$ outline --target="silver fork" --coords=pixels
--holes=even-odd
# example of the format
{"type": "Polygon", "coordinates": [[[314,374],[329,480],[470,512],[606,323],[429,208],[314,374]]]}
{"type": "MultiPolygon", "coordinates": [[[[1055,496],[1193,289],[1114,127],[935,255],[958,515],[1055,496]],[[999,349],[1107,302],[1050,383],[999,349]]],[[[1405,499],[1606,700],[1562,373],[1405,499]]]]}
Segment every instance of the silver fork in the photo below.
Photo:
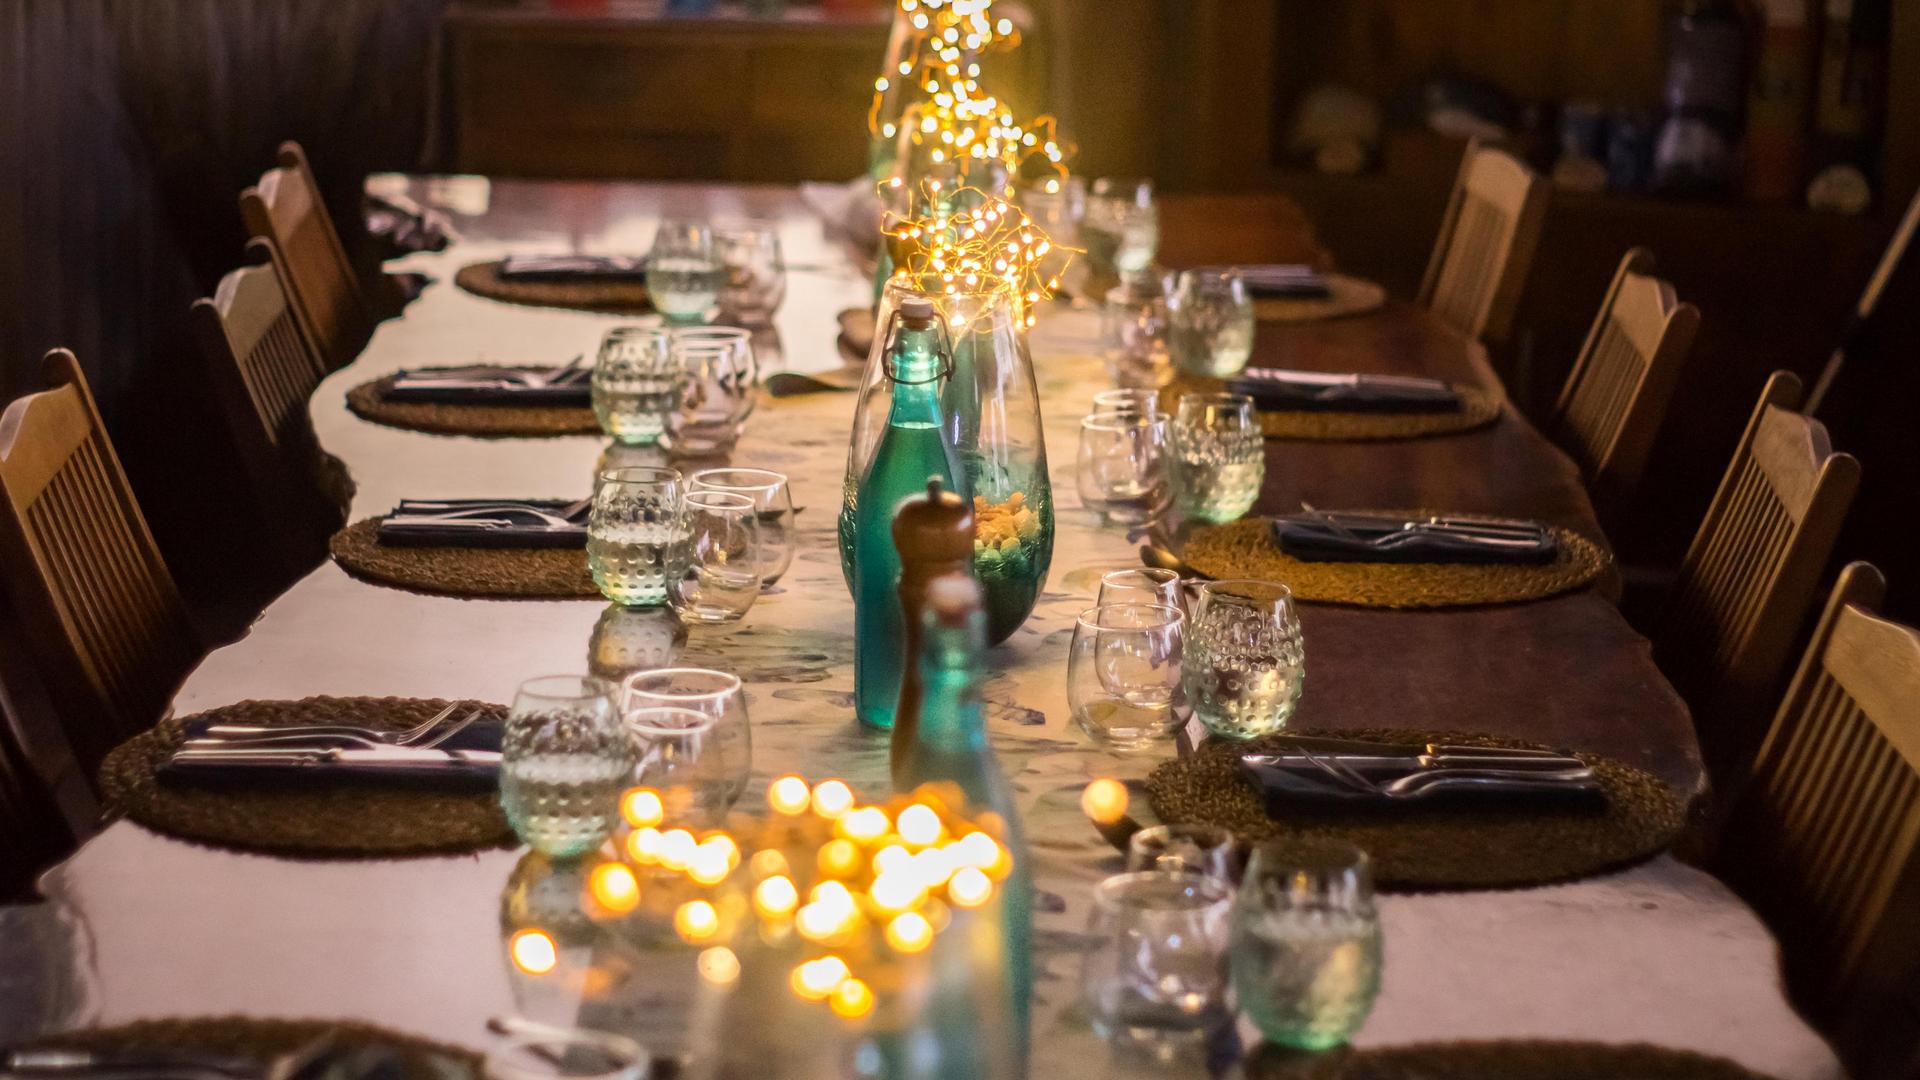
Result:
{"type": "Polygon", "coordinates": [[[427,720],[411,728],[396,732],[351,725],[317,724],[268,729],[255,725],[213,724],[206,729],[205,735],[219,737],[223,741],[273,741],[296,737],[309,738],[321,733],[334,736],[365,739],[372,744],[406,746],[427,735],[456,712],[460,705],[456,702],[448,705],[427,720]]]}
{"type": "Polygon", "coordinates": [[[507,510],[534,515],[547,524],[555,526],[579,526],[578,515],[591,507],[593,499],[589,496],[551,512],[527,503],[510,501],[456,503],[413,500],[406,503],[400,508],[403,513],[425,513],[449,520],[457,520],[471,515],[497,513],[507,510]]]}

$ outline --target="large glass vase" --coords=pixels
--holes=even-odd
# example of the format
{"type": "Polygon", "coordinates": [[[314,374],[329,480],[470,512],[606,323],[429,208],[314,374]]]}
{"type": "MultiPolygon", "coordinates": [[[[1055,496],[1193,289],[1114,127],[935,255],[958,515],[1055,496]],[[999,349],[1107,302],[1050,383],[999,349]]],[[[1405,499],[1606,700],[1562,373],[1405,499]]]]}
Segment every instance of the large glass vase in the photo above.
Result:
{"type": "MultiPolygon", "coordinates": [[[[1030,615],[1046,580],[1051,561],[1055,521],[1035,376],[1023,320],[1012,294],[1002,291],[951,294],[922,294],[909,282],[894,280],[884,290],[875,325],[887,326],[904,298],[927,295],[948,325],[954,352],[954,371],[943,392],[942,411],[966,476],[963,495],[973,498],[976,512],[975,572],[985,591],[990,645],[1008,639],[1030,615]]],[[[843,571],[851,588],[855,522],[859,485],[886,424],[891,401],[882,363],[883,342],[875,336],[852,428],[839,531],[843,571]]]]}

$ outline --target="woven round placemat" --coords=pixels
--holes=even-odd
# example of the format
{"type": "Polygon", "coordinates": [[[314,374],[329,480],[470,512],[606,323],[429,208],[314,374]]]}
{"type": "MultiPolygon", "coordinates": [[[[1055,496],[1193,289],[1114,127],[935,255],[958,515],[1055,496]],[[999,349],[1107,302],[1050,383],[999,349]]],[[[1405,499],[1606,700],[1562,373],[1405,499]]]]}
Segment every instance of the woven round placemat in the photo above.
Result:
{"type": "MultiPolygon", "coordinates": [[[[1260,750],[1261,738],[1244,742],[1208,741],[1191,756],[1161,763],[1145,782],[1153,809],[1163,822],[1221,824],[1246,841],[1338,837],[1370,853],[1379,885],[1405,889],[1469,889],[1528,886],[1580,878],[1644,859],[1665,850],[1679,834],[1685,820],[1683,801],[1652,774],[1601,755],[1578,753],[1594,770],[1607,793],[1607,809],[1503,806],[1433,805],[1381,809],[1301,806],[1279,822],[1269,816],[1258,791],[1240,774],[1239,755],[1260,750]]],[[[1531,743],[1485,735],[1382,729],[1289,732],[1415,745],[1437,742],[1461,745],[1538,748],[1531,743]]]]}
{"type": "Polygon", "coordinates": [[[582,548],[481,548],[389,546],[378,541],[379,518],[368,517],[333,534],[328,546],[335,561],[356,577],[417,592],[473,598],[520,599],[580,599],[600,596],[590,574],[582,548]]]}
{"type": "Polygon", "coordinates": [[[1414,1044],[1366,1050],[1344,1047],[1318,1054],[1306,1054],[1265,1045],[1256,1049],[1245,1064],[1247,1080],[1766,1080],[1760,1075],[1724,1058],[1645,1044],[1617,1044],[1540,1040],[1491,1040],[1414,1044]]]}
{"type": "MultiPolygon", "coordinates": [[[[1180,555],[1195,571],[1215,579],[1251,578],[1285,583],[1298,601],[1389,608],[1428,608],[1513,603],[1542,599],[1586,587],[1598,579],[1610,564],[1610,555],[1592,540],[1572,530],[1550,525],[1559,548],[1554,561],[1540,564],[1484,564],[1303,561],[1284,553],[1273,538],[1271,521],[1254,515],[1225,525],[1197,528],[1184,544],[1180,555]]],[[[1384,510],[1377,513],[1411,520],[1433,516],[1433,511],[1384,510]]]]}
{"type": "Polygon", "coordinates": [[[36,1040],[31,1044],[38,1049],[84,1050],[105,1053],[211,1054],[267,1061],[279,1055],[295,1052],[326,1035],[342,1051],[370,1051],[395,1062],[399,1080],[467,1080],[480,1074],[481,1056],[463,1048],[432,1042],[359,1022],[301,1019],[289,1020],[226,1016],[146,1020],[115,1027],[71,1031],[36,1040]]]}
{"type": "Polygon", "coordinates": [[[600,434],[600,428],[591,408],[558,406],[480,405],[392,401],[384,395],[397,377],[397,373],[357,385],[347,392],[348,409],[363,419],[391,427],[430,433],[488,438],[539,437],[600,434]]]}
{"type": "MultiPolygon", "coordinates": [[[[1502,416],[1505,398],[1495,392],[1475,386],[1455,385],[1461,407],[1455,411],[1395,413],[1289,410],[1261,411],[1257,415],[1266,438],[1311,441],[1389,441],[1421,438],[1469,432],[1492,424],[1502,416]]],[[[1170,415],[1175,414],[1180,396],[1191,393],[1218,393],[1227,389],[1221,380],[1178,372],[1160,391],[1162,407],[1170,415]]]]}
{"type": "MultiPolygon", "coordinates": [[[[113,749],[100,767],[100,783],[109,803],[133,820],[158,832],[215,846],[310,858],[388,858],[403,855],[454,853],[514,845],[514,837],[493,790],[441,791],[428,788],[361,784],[292,785],[276,789],[190,786],[159,781],[156,771],[185,738],[184,722],[193,719],[280,726],[329,722],[398,730],[417,725],[450,704],[444,700],[320,696],[290,701],[245,701],[185,718],[168,719],[113,749]]],[[[483,708],[503,718],[502,706],[462,701],[462,709],[483,708]]]]}
{"type": "Polygon", "coordinates": [[[1383,286],[1368,280],[1337,273],[1323,273],[1329,292],[1326,297],[1256,298],[1253,305],[1258,320],[1277,322],[1307,322],[1346,317],[1369,313],[1383,307],[1388,296],[1383,286]]]}
{"type": "Polygon", "coordinates": [[[534,306],[554,307],[617,315],[634,315],[654,312],[645,283],[637,280],[613,281],[529,281],[504,279],[499,275],[500,260],[467,265],[458,271],[455,280],[458,286],[476,295],[504,302],[534,306]]]}

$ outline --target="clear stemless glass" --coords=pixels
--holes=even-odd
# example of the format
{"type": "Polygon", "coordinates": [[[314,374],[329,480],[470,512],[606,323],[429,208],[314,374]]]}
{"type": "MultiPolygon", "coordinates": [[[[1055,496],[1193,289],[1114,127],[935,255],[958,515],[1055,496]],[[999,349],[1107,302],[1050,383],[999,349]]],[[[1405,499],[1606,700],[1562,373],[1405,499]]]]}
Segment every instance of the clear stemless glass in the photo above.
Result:
{"type": "Polygon", "coordinates": [[[791,566],[796,546],[795,531],[795,508],[788,479],[784,474],[768,470],[751,468],[717,468],[698,471],[690,480],[691,491],[716,490],[743,495],[753,499],[756,507],[759,531],[758,562],[765,587],[773,585],[791,566]]]}
{"type": "Polygon", "coordinates": [[[674,331],[672,342],[672,363],[678,378],[674,407],[666,417],[663,444],[676,455],[701,456],[724,454],[736,444],[756,403],[758,373],[750,333],[739,328],[698,328],[674,331]]]}
{"type": "Polygon", "coordinates": [[[760,593],[762,582],[759,566],[757,511],[751,498],[730,492],[700,491],[685,496],[686,529],[681,542],[684,549],[669,559],[680,574],[668,582],[668,602],[675,613],[686,622],[711,624],[736,622],[744,616],[760,593]]]}
{"type": "Polygon", "coordinates": [[[1231,933],[1231,891],[1224,883],[1204,875],[1181,872],[1147,871],[1111,876],[1095,888],[1088,933],[1091,942],[1083,967],[1083,998],[1095,1030],[1108,1039],[1147,1046],[1168,1047],[1204,1039],[1207,1033],[1231,1021],[1227,948],[1231,933]]]}
{"type": "Polygon", "coordinates": [[[1161,274],[1144,272],[1107,291],[1102,312],[1102,336],[1109,374],[1124,385],[1156,385],[1169,377],[1167,283],[1161,274]]]}
{"type": "Polygon", "coordinates": [[[664,811],[663,828],[702,828],[720,824],[728,808],[733,789],[724,756],[718,751],[717,718],[693,709],[668,706],[650,706],[630,710],[625,717],[637,757],[630,774],[632,785],[658,792],[664,811]]]}
{"type": "Polygon", "coordinates": [[[1184,669],[1186,698],[1195,715],[1215,735],[1244,740],[1283,729],[1295,711],[1304,687],[1304,640],[1290,590],[1284,585],[1266,581],[1229,580],[1200,583],[1194,601],[1184,669]]]}
{"type": "Polygon", "coordinates": [[[624,326],[611,329],[604,337],[592,375],[591,396],[593,410],[604,433],[622,444],[645,445],[656,443],[664,429],[665,417],[672,407],[675,384],[667,331],[659,326],[624,326]]]}
{"type": "Polygon", "coordinates": [[[1096,603],[1100,605],[1127,604],[1146,604],[1172,607],[1185,611],[1186,607],[1184,586],[1178,573],[1168,569],[1143,567],[1109,572],[1102,576],[1096,603]]]}
{"type": "Polygon", "coordinates": [[[1225,827],[1203,824],[1178,824],[1148,827],[1135,832],[1129,840],[1126,868],[1131,871],[1159,871],[1200,874],[1217,879],[1231,888],[1238,879],[1237,850],[1235,836],[1225,827]]]}
{"type": "Polygon", "coordinates": [[[1138,749],[1168,736],[1181,722],[1179,708],[1184,704],[1181,677],[1185,617],[1177,607],[1147,604],[1117,604],[1089,608],[1079,615],[1072,639],[1068,671],[1068,697],[1074,719],[1094,741],[1119,749],[1138,749]]]}
{"type": "Polygon", "coordinates": [[[1168,300],[1168,339],[1170,355],[1176,367],[1191,374],[1220,378],[1234,376],[1245,368],[1253,348],[1256,325],[1253,305],[1243,280],[1235,270],[1194,269],[1182,271],[1168,300]]]}
{"type": "Polygon", "coordinates": [[[1238,519],[1255,505],[1264,477],[1264,444],[1252,398],[1233,394],[1187,394],[1180,399],[1171,432],[1171,471],[1174,506],[1185,517],[1208,523],[1223,523],[1238,519]]]}
{"type": "Polygon", "coordinates": [[[670,323],[684,324],[705,322],[715,307],[726,273],[716,252],[712,229],[706,222],[668,219],[659,226],[647,263],[646,276],[649,297],[653,305],[670,323]]]}
{"type": "Polygon", "coordinates": [[[610,684],[593,677],[549,676],[529,680],[520,686],[503,731],[500,785],[502,807],[517,836],[534,849],[552,857],[569,858],[597,849],[613,830],[620,794],[633,767],[633,746],[615,711],[610,684]]]}
{"type": "Polygon", "coordinates": [[[1095,394],[1090,413],[1113,413],[1150,416],[1165,415],[1161,410],[1158,391],[1136,387],[1105,390],[1095,394]]]}
{"type": "Polygon", "coordinates": [[[1158,248],[1159,226],[1152,180],[1102,178],[1095,181],[1086,205],[1081,234],[1089,262],[1096,273],[1104,277],[1124,277],[1144,271],[1152,264],[1158,248]]]}
{"type": "Polygon", "coordinates": [[[669,668],[635,673],[624,683],[623,713],[630,715],[645,708],[682,708],[712,716],[716,722],[710,751],[718,756],[727,784],[724,803],[730,807],[747,787],[752,769],[752,742],[747,700],[741,680],[731,673],[699,668],[669,668]]]}
{"type": "Polygon", "coordinates": [[[1167,508],[1171,496],[1167,461],[1167,420],[1158,414],[1097,413],[1083,418],[1077,466],[1077,485],[1084,505],[1118,524],[1138,524],[1154,519],[1167,508]]]}
{"type": "Polygon", "coordinates": [[[1270,1042],[1299,1049],[1324,1050],[1347,1042],[1365,1021],[1380,986],[1382,962],[1382,935],[1375,906],[1368,856],[1350,844],[1328,841],[1309,844],[1265,844],[1254,851],[1233,910],[1231,965],[1233,983],[1241,1009],[1270,1042]]]}
{"type": "Polygon", "coordinates": [[[556,1030],[512,1035],[485,1055],[482,1072],[486,1080],[646,1080],[651,1065],[648,1049],[626,1036],[584,1029],[556,1030]]]}
{"type": "Polygon", "coordinates": [[[589,518],[587,555],[589,570],[603,597],[629,607],[659,607],[668,603],[668,584],[683,575],[672,560],[685,557],[687,526],[681,473],[671,468],[640,466],[609,470],[601,474],[589,518]]]}
{"type": "Polygon", "coordinates": [[[787,285],[785,264],[776,225],[766,221],[716,228],[714,235],[715,249],[727,275],[720,294],[721,310],[728,316],[757,327],[769,322],[784,300],[787,285]]]}

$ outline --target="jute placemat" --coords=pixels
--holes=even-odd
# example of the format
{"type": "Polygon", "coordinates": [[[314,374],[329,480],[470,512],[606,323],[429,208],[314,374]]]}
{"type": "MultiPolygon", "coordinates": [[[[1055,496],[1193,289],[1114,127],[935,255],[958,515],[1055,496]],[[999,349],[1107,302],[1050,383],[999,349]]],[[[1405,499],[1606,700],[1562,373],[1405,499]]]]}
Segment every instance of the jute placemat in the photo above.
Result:
{"type": "MultiPolygon", "coordinates": [[[[1538,600],[1583,588],[1598,580],[1610,564],[1610,555],[1592,540],[1570,529],[1549,526],[1559,548],[1553,562],[1537,564],[1475,564],[1363,562],[1317,562],[1298,559],[1283,552],[1272,536],[1272,523],[1264,517],[1252,516],[1224,525],[1196,529],[1183,546],[1181,557],[1197,572],[1216,579],[1252,578],[1283,583],[1299,601],[1390,608],[1430,608],[1511,603],[1538,600]]],[[[1380,514],[1414,519],[1432,516],[1432,511],[1385,510],[1380,514]]]]}
{"type": "Polygon", "coordinates": [[[1724,1058],[1644,1044],[1615,1044],[1537,1040],[1499,1040],[1411,1044],[1388,1048],[1358,1050],[1348,1046],[1312,1056],[1265,1045],[1255,1050],[1245,1065],[1247,1080],[1766,1080],[1760,1075],[1724,1058]]]}
{"type": "MultiPolygon", "coordinates": [[[[1607,809],[1514,806],[1432,805],[1380,809],[1300,806],[1280,822],[1269,816],[1259,791],[1241,775],[1238,756],[1261,748],[1261,738],[1242,742],[1209,740],[1190,756],[1161,763],[1145,782],[1155,813],[1167,823],[1198,822],[1225,826],[1245,841],[1335,838],[1357,845],[1371,855],[1378,884],[1403,889],[1472,889],[1528,886],[1581,878],[1650,857],[1668,848],[1685,822],[1683,801],[1652,774],[1604,756],[1578,753],[1596,773],[1607,794],[1607,809]]],[[[1383,729],[1291,732],[1415,745],[1431,742],[1483,746],[1528,747],[1534,744],[1484,735],[1383,729]]]]}
{"type": "Polygon", "coordinates": [[[500,260],[467,265],[457,272],[455,279],[458,286],[476,295],[508,303],[561,308],[620,315],[645,314],[653,311],[645,284],[637,280],[615,281],[530,281],[504,279],[499,274],[500,260]]]}
{"type": "Polygon", "coordinates": [[[475,548],[388,546],[378,542],[379,518],[368,518],[354,523],[334,534],[328,545],[334,560],[356,577],[417,592],[474,598],[530,599],[589,599],[600,596],[588,570],[584,549],[565,548],[475,548]]]}
{"type": "MultiPolygon", "coordinates": [[[[1262,432],[1267,438],[1312,441],[1391,441],[1464,433],[1484,427],[1498,420],[1504,408],[1504,398],[1493,391],[1473,386],[1455,385],[1461,403],[1459,410],[1443,412],[1391,413],[1288,410],[1258,412],[1262,432]]],[[[1179,398],[1186,393],[1223,393],[1227,386],[1220,380],[1176,372],[1173,379],[1160,390],[1162,407],[1170,416],[1176,412],[1179,398]]]]}
{"type": "MultiPolygon", "coordinates": [[[[100,768],[100,783],[109,803],[133,820],[158,832],[215,846],[310,858],[388,858],[396,856],[466,852],[516,843],[494,790],[436,790],[428,787],[361,784],[295,784],[275,788],[198,786],[160,782],[157,770],[185,738],[184,722],[195,719],[280,726],[332,722],[399,731],[424,721],[450,704],[443,700],[320,696],[290,701],[246,701],[185,718],[168,719],[112,750],[100,768]]],[[[501,719],[506,709],[481,702],[461,702],[462,709],[483,708],[501,719]]]]}
{"type": "Polygon", "coordinates": [[[1323,273],[1329,292],[1325,297],[1271,298],[1256,298],[1253,305],[1258,320],[1277,322],[1307,322],[1346,317],[1372,312],[1384,306],[1388,295],[1384,287],[1372,281],[1337,273],[1323,273]]]}
{"type": "Polygon", "coordinates": [[[209,1054],[267,1061],[279,1055],[295,1052],[326,1035],[343,1052],[363,1051],[379,1056],[373,1060],[395,1063],[401,1080],[467,1080],[480,1074],[481,1056],[471,1051],[352,1021],[288,1020],[228,1016],[144,1020],[117,1027],[70,1031],[34,1041],[35,1048],[81,1050],[106,1053],[209,1054]]]}
{"type": "Polygon", "coordinates": [[[558,406],[444,404],[388,400],[386,393],[398,376],[394,374],[357,385],[347,392],[347,407],[359,417],[383,425],[422,432],[488,438],[593,435],[601,432],[591,408],[558,406]]]}

